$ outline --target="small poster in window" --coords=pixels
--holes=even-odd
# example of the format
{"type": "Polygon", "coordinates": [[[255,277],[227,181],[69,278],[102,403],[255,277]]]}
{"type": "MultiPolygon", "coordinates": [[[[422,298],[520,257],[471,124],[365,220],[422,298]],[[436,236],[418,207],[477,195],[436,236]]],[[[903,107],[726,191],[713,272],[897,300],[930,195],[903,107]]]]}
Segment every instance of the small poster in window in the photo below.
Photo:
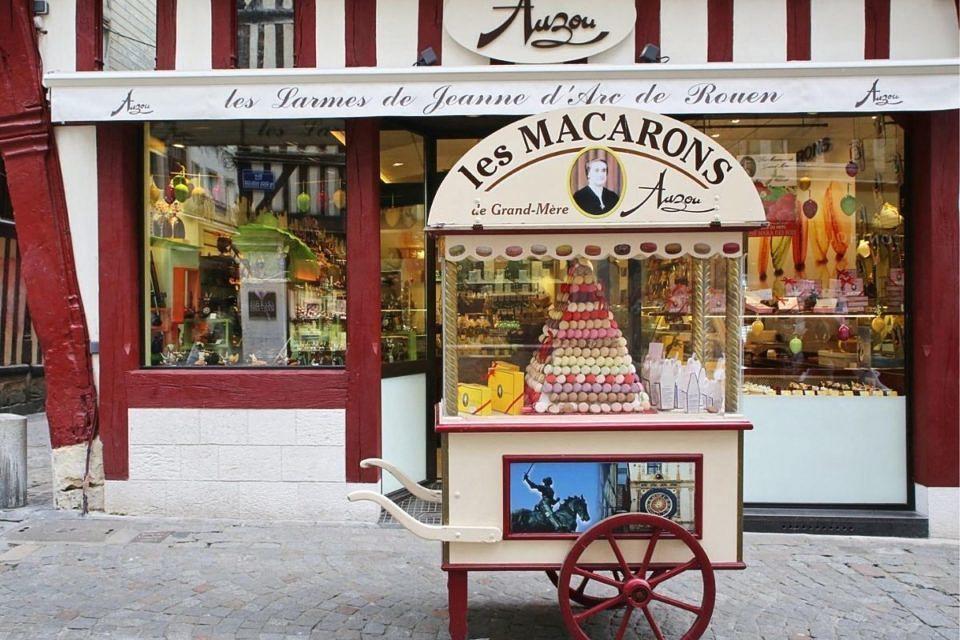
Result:
{"type": "Polygon", "coordinates": [[[277,316],[277,297],[275,292],[249,291],[247,301],[249,318],[252,320],[275,320],[277,316]]]}

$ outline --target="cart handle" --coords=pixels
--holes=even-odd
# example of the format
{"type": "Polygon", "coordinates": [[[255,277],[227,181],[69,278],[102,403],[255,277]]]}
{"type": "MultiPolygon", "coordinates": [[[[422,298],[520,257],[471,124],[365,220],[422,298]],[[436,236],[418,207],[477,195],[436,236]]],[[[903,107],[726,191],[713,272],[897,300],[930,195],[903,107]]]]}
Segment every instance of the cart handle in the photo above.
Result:
{"type": "Polygon", "coordinates": [[[493,527],[461,526],[443,526],[427,525],[416,520],[390,499],[376,492],[367,490],[359,490],[348,494],[347,499],[352,502],[365,500],[374,502],[389,513],[396,521],[413,534],[425,540],[448,542],[492,543],[502,541],[502,532],[499,528],[493,527]]]}
{"type": "Polygon", "coordinates": [[[360,467],[364,468],[377,467],[388,472],[408,491],[416,497],[424,501],[432,503],[442,503],[442,495],[441,491],[428,489],[415,482],[391,463],[385,460],[378,458],[368,458],[360,461],[360,467]]]}

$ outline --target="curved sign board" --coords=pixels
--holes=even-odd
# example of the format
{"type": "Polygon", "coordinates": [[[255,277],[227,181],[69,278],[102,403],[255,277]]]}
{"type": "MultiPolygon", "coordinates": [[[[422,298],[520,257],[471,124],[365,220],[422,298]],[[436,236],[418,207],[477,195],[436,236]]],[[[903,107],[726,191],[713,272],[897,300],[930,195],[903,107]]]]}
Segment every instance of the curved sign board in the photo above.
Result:
{"type": "Polygon", "coordinates": [[[442,182],[430,208],[429,227],[454,229],[530,227],[547,228],[572,227],[610,228],[623,227],[687,227],[720,228],[761,226],[767,220],[754,183],[735,158],[712,138],[683,123],[665,116],[633,109],[584,107],[544,113],[517,121],[482,140],[459,160],[442,182]]]}
{"type": "Polygon", "coordinates": [[[588,57],[609,49],[631,34],[636,18],[635,0],[604,0],[600,2],[588,2],[584,0],[447,0],[444,6],[444,26],[452,38],[466,48],[481,55],[500,60],[522,63],[556,63],[588,57]]]}

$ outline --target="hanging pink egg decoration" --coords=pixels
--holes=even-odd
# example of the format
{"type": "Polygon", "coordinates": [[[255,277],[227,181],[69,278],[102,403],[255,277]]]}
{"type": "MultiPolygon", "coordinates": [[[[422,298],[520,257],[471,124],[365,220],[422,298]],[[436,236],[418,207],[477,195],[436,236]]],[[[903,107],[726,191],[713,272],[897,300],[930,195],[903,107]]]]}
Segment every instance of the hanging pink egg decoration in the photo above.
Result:
{"type": "Polygon", "coordinates": [[[859,166],[855,161],[851,161],[846,164],[845,171],[849,177],[854,177],[858,174],[859,170],[859,166]]]}
{"type": "Polygon", "coordinates": [[[803,213],[808,219],[812,219],[816,214],[818,210],[818,206],[817,202],[812,199],[808,199],[803,203],[802,208],[803,213]]]}
{"type": "Polygon", "coordinates": [[[852,332],[851,328],[845,323],[844,323],[839,326],[837,332],[837,336],[839,340],[844,341],[850,339],[852,332]]]}

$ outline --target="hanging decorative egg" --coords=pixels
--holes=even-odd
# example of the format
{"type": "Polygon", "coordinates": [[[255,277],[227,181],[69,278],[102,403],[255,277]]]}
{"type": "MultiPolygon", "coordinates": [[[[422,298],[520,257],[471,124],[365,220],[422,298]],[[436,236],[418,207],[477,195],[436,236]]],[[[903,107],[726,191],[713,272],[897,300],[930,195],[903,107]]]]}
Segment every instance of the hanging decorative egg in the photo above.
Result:
{"type": "Polygon", "coordinates": [[[857,253],[860,257],[865,259],[870,257],[871,253],[871,249],[869,241],[865,239],[861,239],[858,244],[857,253]]]}
{"type": "Polygon", "coordinates": [[[884,329],[886,325],[885,321],[883,317],[877,314],[871,321],[871,326],[872,330],[876,333],[881,333],[884,329]]]}
{"type": "Polygon", "coordinates": [[[859,170],[859,166],[855,161],[851,161],[846,164],[845,171],[849,177],[854,177],[858,174],[859,170]]]}
{"type": "Polygon", "coordinates": [[[198,185],[193,188],[191,192],[191,197],[200,198],[206,195],[205,189],[198,185]]]}
{"type": "Polygon", "coordinates": [[[840,204],[841,209],[845,214],[849,216],[854,214],[857,208],[857,202],[856,198],[852,195],[848,194],[841,199],[840,204]]]}
{"type": "Polygon", "coordinates": [[[346,192],[342,189],[337,189],[334,193],[332,199],[335,206],[340,210],[344,209],[346,202],[346,192]]]}
{"type": "Polygon", "coordinates": [[[173,190],[175,199],[181,203],[185,202],[190,196],[191,192],[190,189],[186,183],[180,183],[175,186],[173,190]]]}
{"type": "Polygon", "coordinates": [[[844,341],[850,339],[852,331],[850,327],[846,323],[842,323],[839,327],[837,331],[837,336],[839,340],[844,341]]]}
{"type": "Polygon", "coordinates": [[[789,342],[789,348],[792,354],[796,354],[801,352],[803,347],[802,340],[798,336],[794,336],[789,342]]]}
{"type": "Polygon", "coordinates": [[[809,190],[811,186],[812,181],[808,176],[804,176],[798,179],[798,186],[800,190],[805,191],[809,190]]]}
{"type": "Polygon", "coordinates": [[[213,187],[212,189],[212,193],[214,198],[220,198],[222,192],[222,188],[219,182],[216,182],[213,187]]]}
{"type": "Polygon", "coordinates": [[[759,337],[765,329],[764,323],[760,319],[756,319],[751,325],[750,334],[755,338],[759,337]]]}
{"type": "Polygon", "coordinates": [[[317,194],[316,200],[319,207],[321,211],[325,210],[326,206],[327,198],[326,194],[324,190],[320,190],[317,194]]]}
{"type": "Polygon", "coordinates": [[[153,203],[160,199],[162,192],[152,179],[149,188],[149,199],[150,203],[153,203]]]}
{"type": "Polygon", "coordinates": [[[299,213],[309,213],[311,204],[311,199],[309,194],[305,192],[301,192],[297,197],[297,205],[299,213]]]}
{"type": "Polygon", "coordinates": [[[808,219],[812,219],[816,214],[818,210],[818,206],[817,202],[812,199],[808,199],[803,203],[802,208],[803,213],[808,219]]]}

